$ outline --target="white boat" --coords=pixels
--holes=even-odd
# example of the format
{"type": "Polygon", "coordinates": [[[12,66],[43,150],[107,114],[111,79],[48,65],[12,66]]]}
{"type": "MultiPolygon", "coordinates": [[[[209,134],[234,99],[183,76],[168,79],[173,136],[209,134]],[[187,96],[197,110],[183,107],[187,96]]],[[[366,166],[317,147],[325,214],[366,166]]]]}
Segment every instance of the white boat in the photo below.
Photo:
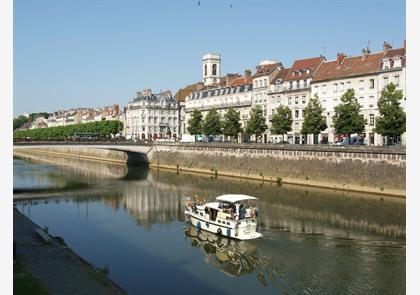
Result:
{"type": "Polygon", "coordinates": [[[225,194],[217,197],[215,202],[211,202],[202,204],[188,200],[186,205],[185,212],[186,216],[190,219],[192,225],[199,229],[208,231],[219,235],[242,240],[256,239],[262,237],[261,233],[257,232],[258,218],[258,209],[256,205],[257,197],[240,194],[225,194]]]}

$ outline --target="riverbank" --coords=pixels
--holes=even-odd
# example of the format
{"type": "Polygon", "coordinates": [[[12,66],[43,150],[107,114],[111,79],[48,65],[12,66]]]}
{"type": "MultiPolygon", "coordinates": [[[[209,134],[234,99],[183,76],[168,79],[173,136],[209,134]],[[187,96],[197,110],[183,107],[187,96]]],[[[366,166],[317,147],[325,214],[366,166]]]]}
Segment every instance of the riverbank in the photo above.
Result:
{"type": "Polygon", "coordinates": [[[136,154],[147,162],[150,168],[167,169],[173,170],[179,173],[197,173],[211,176],[216,178],[222,176],[282,184],[290,184],[329,189],[405,198],[406,192],[405,188],[406,160],[405,148],[325,146],[302,146],[206,143],[160,143],[149,146],[121,144],[113,146],[89,145],[82,145],[22,146],[14,148],[14,156],[36,159],[48,158],[49,162],[66,158],[70,159],[91,160],[106,162],[114,162],[131,157],[136,154]]]}
{"type": "Polygon", "coordinates": [[[16,244],[16,259],[27,267],[34,278],[38,280],[49,294],[61,294],[65,295],[80,294],[127,294],[123,290],[108,278],[104,272],[105,269],[97,269],[75,253],[64,244],[62,239],[53,238],[46,233],[48,241],[45,241],[37,231],[42,231],[42,229],[22,214],[16,209],[13,210],[13,237],[16,244]]]}

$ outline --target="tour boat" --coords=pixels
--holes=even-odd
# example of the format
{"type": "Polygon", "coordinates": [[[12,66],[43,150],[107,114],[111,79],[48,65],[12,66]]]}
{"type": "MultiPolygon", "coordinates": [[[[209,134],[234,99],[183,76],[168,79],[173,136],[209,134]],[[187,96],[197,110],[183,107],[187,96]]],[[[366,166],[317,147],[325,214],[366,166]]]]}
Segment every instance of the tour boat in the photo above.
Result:
{"type": "Polygon", "coordinates": [[[257,232],[258,218],[258,209],[256,205],[256,197],[240,194],[225,194],[217,197],[215,202],[202,203],[198,201],[192,202],[189,198],[186,204],[185,214],[190,220],[192,224],[199,229],[205,230],[219,235],[242,240],[256,239],[262,237],[261,233],[257,232]]]}

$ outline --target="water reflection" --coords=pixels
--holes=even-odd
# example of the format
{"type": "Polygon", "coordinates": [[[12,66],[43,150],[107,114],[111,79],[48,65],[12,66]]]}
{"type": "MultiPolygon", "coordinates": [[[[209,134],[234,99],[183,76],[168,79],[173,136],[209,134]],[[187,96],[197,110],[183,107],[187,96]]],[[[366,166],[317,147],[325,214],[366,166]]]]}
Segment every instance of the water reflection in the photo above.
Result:
{"type": "Polygon", "coordinates": [[[215,267],[224,273],[231,276],[240,276],[247,273],[253,273],[255,270],[259,261],[256,247],[251,247],[251,244],[218,236],[212,233],[201,230],[200,231],[189,223],[185,232],[186,239],[190,242],[192,247],[199,247],[204,255],[204,260],[209,264],[215,267]],[[242,249],[247,246],[248,250],[242,249]]]}
{"type": "MultiPolygon", "coordinates": [[[[169,269],[174,270],[168,276],[200,280],[200,284],[207,284],[202,293],[216,289],[220,293],[289,293],[328,294],[405,293],[405,202],[369,198],[364,195],[303,188],[292,186],[279,186],[238,180],[220,179],[190,175],[180,175],[170,172],[130,167],[129,173],[119,179],[102,178],[88,172],[102,167],[95,164],[85,171],[86,166],[80,165],[78,170],[63,170],[46,165],[33,164],[25,162],[15,166],[17,179],[22,175],[19,170],[36,169],[48,180],[52,176],[64,181],[69,178],[90,182],[90,191],[74,191],[64,195],[29,201],[16,202],[18,208],[43,226],[48,226],[52,232],[63,237],[69,245],[89,260],[90,256],[100,266],[108,263],[117,281],[137,293],[143,291],[144,281],[141,285],[137,274],[141,273],[163,285],[167,282],[159,280],[159,272],[169,269]],[[204,231],[199,232],[185,221],[184,206],[187,197],[197,194],[210,201],[225,193],[243,193],[259,197],[260,221],[264,239],[257,241],[238,241],[219,237],[204,231]],[[100,251],[96,246],[98,242],[102,245],[100,251]]],[[[155,287],[145,290],[151,294],[155,287]]],[[[187,283],[183,292],[188,292],[187,283]]]]}

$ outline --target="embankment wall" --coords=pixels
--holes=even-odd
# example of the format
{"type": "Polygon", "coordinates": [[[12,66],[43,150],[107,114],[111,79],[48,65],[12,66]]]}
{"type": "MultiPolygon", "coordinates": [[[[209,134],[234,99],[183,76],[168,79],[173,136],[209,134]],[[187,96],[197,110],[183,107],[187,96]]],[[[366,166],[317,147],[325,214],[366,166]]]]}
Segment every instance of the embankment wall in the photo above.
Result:
{"type": "Polygon", "coordinates": [[[126,164],[144,161],[149,163],[149,167],[172,169],[184,173],[201,173],[217,177],[221,176],[245,178],[249,179],[311,186],[353,191],[357,191],[405,197],[406,159],[405,148],[353,147],[325,146],[292,146],[240,144],[196,143],[160,143],[152,146],[116,145],[117,150],[95,146],[59,146],[15,148],[13,153],[18,156],[24,154],[32,157],[42,154],[54,157],[70,157],[126,164]]]}

